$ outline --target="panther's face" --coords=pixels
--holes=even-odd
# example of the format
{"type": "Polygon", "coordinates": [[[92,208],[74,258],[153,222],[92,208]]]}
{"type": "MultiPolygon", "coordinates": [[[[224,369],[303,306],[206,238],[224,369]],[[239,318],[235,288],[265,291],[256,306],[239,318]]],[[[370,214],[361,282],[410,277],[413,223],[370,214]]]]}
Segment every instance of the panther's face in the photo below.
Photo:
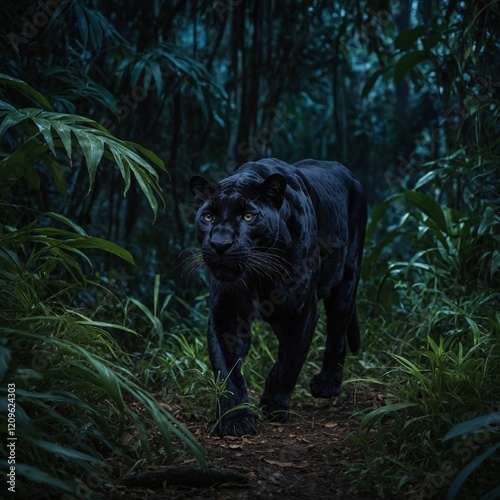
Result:
{"type": "Polygon", "coordinates": [[[194,176],[189,183],[197,210],[195,226],[197,237],[204,261],[216,279],[223,282],[247,281],[253,273],[261,276],[279,273],[283,266],[278,255],[271,251],[279,236],[280,207],[283,201],[286,184],[284,177],[279,174],[273,174],[263,182],[259,182],[254,179],[248,179],[244,182],[234,180],[230,177],[218,184],[210,184],[199,176],[194,176]]]}

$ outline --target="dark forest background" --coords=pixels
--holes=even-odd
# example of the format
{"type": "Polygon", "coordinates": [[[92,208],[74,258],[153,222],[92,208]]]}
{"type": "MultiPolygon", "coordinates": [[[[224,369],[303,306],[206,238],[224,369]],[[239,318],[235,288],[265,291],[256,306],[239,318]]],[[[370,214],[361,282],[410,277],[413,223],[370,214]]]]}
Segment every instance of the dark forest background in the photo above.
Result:
{"type": "MultiPolygon", "coordinates": [[[[368,0],[310,1],[211,0],[137,1],[0,1],[0,273],[1,301],[0,376],[4,395],[16,383],[18,433],[30,447],[18,450],[18,488],[44,484],[55,491],[73,491],[112,452],[125,464],[100,474],[112,475],[143,460],[171,460],[179,450],[170,440],[176,435],[201,462],[204,451],[156,400],[191,393],[189,412],[200,417],[213,401],[196,386],[203,384],[215,393],[203,340],[207,307],[207,278],[203,271],[189,279],[181,264],[195,245],[189,179],[196,172],[215,181],[232,173],[243,162],[271,156],[293,163],[304,158],[336,160],[350,167],[366,187],[370,210],[360,303],[365,348],[361,357],[351,359],[349,384],[382,386],[388,401],[363,417],[359,440],[372,467],[366,474],[387,475],[388,488],[403,492],[430,480],[437,494],[462,487],[490,491],[495,485],[493,470],[498,465],[499,353],[499,125],[500,62],[498,32],[500,8],[495,1],[368,0]],[[147,423],[140,423],[132,399],[147,408],[147,423]],[[160,445],[150,445],[149,425],[159,429],[160,445]],[[138,438],[133,446],[121,437],[133,427],[138,438]],[[457,437],[470,454],[457,453],[457,437]],[[445,461],[454,463],[454,475],[443,469],[445,461]],[[476,457],[472,472],[462,469],[476,457]],[[109,431],[115,420],[121,429],[109,431]]],[[[273,354],[257,348],[252,359],[256,391],[273,354]]],[[[270,333],[260,324],[256,332],[272,344],[270,333]]],[[[2,410],[2,433],[7,433],[7,411],[2,410]]]]}

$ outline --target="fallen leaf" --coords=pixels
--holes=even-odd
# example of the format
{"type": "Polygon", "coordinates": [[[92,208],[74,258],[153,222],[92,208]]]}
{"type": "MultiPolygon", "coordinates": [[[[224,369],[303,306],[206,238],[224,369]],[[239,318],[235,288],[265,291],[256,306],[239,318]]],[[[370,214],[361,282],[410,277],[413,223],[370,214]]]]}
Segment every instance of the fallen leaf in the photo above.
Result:
{"type": "Polygon", "coordinates": [[[333,428],[338,426],[338,423],[332,422],[330,422],[323,425],[327,428],[333,428]]]}
{"type": "Polygon", "coordinates": [[[197,459],[193,458],[184,460],[181,462],[179,463],[184,464],[197,463],[198,461],[197,459]]]}
{"type": "Polygon", "coordinates": [[[294,463],[292,462],[283,462],[264,458],[264,462],[265,462],[271,465],[275,465],[279,467],[288,468],[298,468],[300,469],[309,467],[309,463],[307,462],[294,463]]]}

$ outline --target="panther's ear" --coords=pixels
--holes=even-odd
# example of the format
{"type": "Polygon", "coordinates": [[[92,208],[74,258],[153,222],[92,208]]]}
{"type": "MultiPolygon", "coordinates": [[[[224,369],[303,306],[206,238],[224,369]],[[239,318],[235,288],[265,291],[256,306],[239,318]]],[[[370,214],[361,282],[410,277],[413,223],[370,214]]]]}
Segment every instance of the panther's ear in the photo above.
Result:
{"type": "Polygon", "coordinates": [[[283,175],[277,173],[271,175],[261,184],[260,189],[261,193],[269,199],[279,208],[280,208],[283,201],[286,188],[287,184],[286,180],[283,175]]]}
{"type": "Polygon", "coordinates": [[[191,191],[193,195],[193,199],[196,209],[205,201],[211,196],[215,193],[216,189],[214,184],[208,182],[202,177],[198,175],[194,175],[190,180],[189,185],[191,191]]]}

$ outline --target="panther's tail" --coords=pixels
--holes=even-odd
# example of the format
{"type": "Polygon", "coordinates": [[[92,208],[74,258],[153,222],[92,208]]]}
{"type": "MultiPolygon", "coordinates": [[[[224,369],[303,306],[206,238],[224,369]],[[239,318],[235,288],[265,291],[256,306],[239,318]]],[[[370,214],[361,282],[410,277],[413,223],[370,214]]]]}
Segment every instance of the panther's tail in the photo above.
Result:
{"type": "Polygon", "coordinates": [[[352,352],[356,352],[360,349],[361,345],[361,340],[356,307],[355,309],[351,321],[347,329],[347,339],[349,347],[352,352]]]}

